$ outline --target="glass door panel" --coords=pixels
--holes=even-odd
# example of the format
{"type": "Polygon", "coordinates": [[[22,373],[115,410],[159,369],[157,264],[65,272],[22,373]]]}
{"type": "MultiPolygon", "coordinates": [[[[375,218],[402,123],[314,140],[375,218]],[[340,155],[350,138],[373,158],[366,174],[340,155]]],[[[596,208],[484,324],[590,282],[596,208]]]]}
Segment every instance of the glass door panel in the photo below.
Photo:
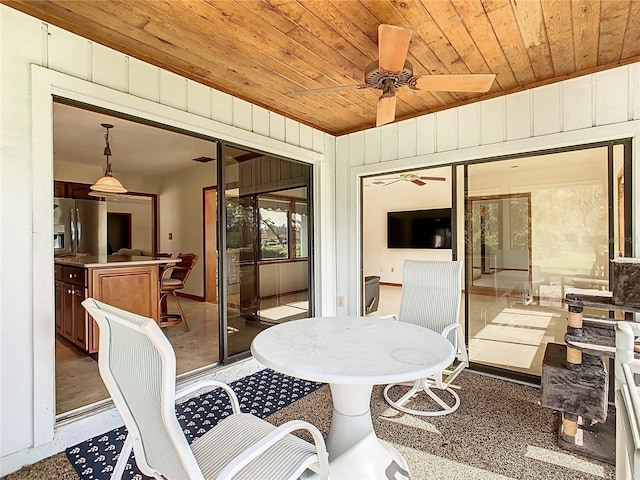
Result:
{"type": "Polygon", "coordinates": [[[548,342],[563,343],[566,329],[566,311],[563,300],[568,287],[608,290],[608,184],[607,180],[608,148],[603,147],[470,165],[467,171],[467,273],[469,350],[471,362],[536,376],[541,374],[542,359],[548,342]]]}
{"type": "Polygon", "coordinates": [[[310,264],[311,238],[308,227],[312,223],[309,215],[311,166],[288,160],[226,146],[224,202],[226,206],[226,224],[224,230],[226,241],[226,283],[225,314],[227,341],[227,357],[244,354],[249,351],[251,341],[262,330],[277,323],[311,316],[310,264]]]}

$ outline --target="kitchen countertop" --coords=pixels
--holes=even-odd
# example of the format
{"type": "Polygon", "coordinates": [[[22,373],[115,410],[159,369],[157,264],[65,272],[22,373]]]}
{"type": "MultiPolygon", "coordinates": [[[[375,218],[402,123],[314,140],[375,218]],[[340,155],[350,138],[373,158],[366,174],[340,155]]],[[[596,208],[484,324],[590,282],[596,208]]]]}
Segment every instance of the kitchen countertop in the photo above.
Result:
{"type": "Polygon", "coordinates": [[[176,258],[155,257],[147,256],[132,256],[108,255],[90,256],[62,256],[53,258],[55,264],[74,266],[84,268],[99,267],[130,266],[154,264],[165,264],[169,263],[174,264],[180,260],[176,258]]]}

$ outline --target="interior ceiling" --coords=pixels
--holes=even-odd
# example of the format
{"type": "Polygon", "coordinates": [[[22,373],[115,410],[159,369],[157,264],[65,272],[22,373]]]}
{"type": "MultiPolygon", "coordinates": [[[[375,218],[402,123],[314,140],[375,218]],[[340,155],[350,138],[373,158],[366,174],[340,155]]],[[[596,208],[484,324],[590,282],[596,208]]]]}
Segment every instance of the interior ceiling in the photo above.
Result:
{"type": "Polygon", "coordinates": [[[380,92],[372,89],[349,89],[337,92],[291,97],[291,91],[362,84],[364,69],[378,58],[377,34],[380,23],[412,29],[408,58],[416,75],[490,73],[497,75],[489,93],[415,91],[405,86],[397,91],[396,121],[631,63],[640,60],[640,0],[304,0],[205,0],[200,1],[120,0],[64,1],[0,0],[11,7],[114,49],[334,135],[362,130],[375,126],[376,106],[380,92]]]}

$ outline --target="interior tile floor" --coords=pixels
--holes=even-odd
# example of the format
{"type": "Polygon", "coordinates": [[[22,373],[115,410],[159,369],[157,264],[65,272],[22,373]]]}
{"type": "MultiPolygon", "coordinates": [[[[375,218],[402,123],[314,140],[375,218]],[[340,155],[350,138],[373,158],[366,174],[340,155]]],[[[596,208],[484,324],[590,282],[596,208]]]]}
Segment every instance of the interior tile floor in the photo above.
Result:
{"type": "MultiPolygon", "coordinates": [[[[468,345],[470,360],[473,362],[537,376],[541,375],[542,361],[547,343],[564,343],[567,314],[561,302],[556,305],[546,306],[534,298],[530,301],[518,295],[491,295],[469,294],[469,330],[468,345]]],[[[379,309],[368,316],[382,316],[399,312],[402,287],[382,284],[380,289],[379,309]]],[[[465,316],[465,301],[464,295],[461,304],[461,319],[465,316]]]]}
{"type": "MultiPolygon", "coordinates": [[[[203,302],[181,297],[180,302],[191,331],[186,332],[182,324],[162,329],[173,346],[176,356],[176,372],[179,377],[195,370],[212,366],[219,362],[219,342],[218,305],[214,303],[203,302]]],[[[110,398],[99,374],[97,361],[66,340],[58,337],[56,341],[55,355],[56,369],[56,414],[61,415],[110,398]]],[[[229,355],[247,351],[254,337],[262,330],[272,325],[283,321],[307,316],[307,292],[299,293],[261,300],[258,321],[246,321],[239,316],[230,315],[228,319],[228,349],[229,355]]],[[[174,302],[169,298],[168,303],[169,314],[177,312],[174,302]]]]}

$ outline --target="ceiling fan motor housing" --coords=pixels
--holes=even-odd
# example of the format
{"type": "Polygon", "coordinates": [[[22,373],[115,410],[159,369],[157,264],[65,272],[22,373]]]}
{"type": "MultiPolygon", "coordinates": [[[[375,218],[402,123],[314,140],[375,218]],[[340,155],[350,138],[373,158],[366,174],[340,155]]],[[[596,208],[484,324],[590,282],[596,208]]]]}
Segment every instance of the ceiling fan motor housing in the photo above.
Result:
{"type": "Polygon", "coordinates": [[[413,77],[413,69],[412,65],[409,61],[405,61],[404,68],[398,72],[393,72],[382,69],[380,69],[378,61],[375,61],[369,64],[365,70],[364,78],[365,84],[372,88],[385,91],[389,89],[389,81],[392,82],[392,87],[397,88],[406,85],[408,85],[413,77]]]}

